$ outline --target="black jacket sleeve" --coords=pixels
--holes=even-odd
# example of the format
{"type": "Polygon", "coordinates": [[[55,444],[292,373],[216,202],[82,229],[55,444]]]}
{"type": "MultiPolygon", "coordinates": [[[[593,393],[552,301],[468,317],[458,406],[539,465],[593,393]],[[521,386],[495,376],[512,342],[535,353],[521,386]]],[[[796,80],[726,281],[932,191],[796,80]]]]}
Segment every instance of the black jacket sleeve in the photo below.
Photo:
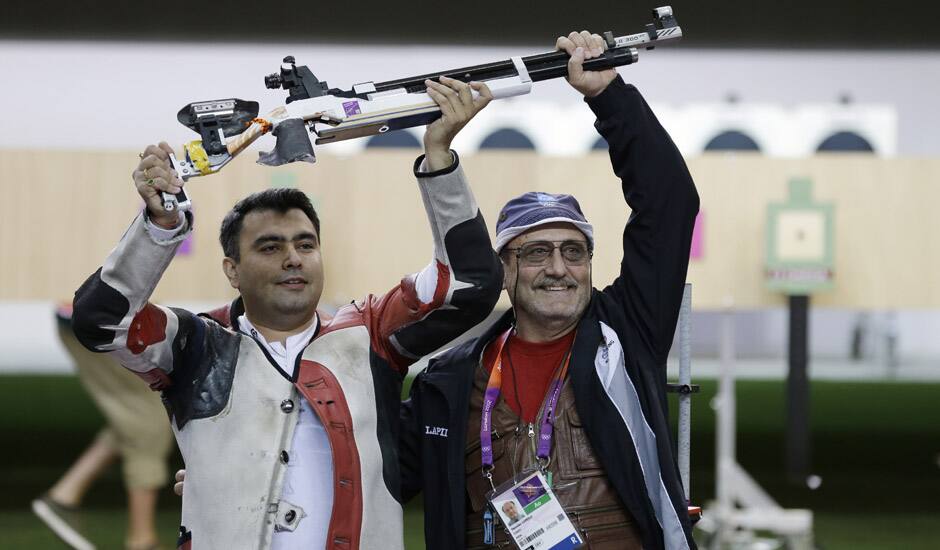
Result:
{"type": "Polygon", "coordinates": [[[416,384],[413,383],[410,398],[400,404],[400,424],[399,457],[401,480],[401,499],[402,503],[409,501],[422,490],[422,464],[420,432],[418,404],[415,394],[416,384]]]}
{"type": "Polygon", "coordinates": [[[699,199],[690,174],[680,153],[637,89],[627,84],[619,76],[599,96],[585,100],[597,116],[595,127],[607,142],[614,172],[621,179],[623,195],[632,212],[623,233],[623,257],[619,276],[603,292],[623,306],[627,315],[639,329],[641,338],[659,365],[664,365],[673,339],[688,265],[692,231],[699,204],[699,199]]]}

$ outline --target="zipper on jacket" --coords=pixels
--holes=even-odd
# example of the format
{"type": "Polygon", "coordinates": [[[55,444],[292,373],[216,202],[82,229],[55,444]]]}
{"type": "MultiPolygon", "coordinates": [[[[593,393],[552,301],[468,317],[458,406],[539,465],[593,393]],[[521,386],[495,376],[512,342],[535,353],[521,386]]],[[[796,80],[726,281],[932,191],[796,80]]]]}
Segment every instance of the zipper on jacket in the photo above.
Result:
{"type": "Polygon", "coordinates": [[[537,452],[534,426],[533,422],[528,424],[527,433],[529,440],[530,448],[537,463],[537,452]]]}
{"type": "MultiPolygon", "coordinates": [[[[547,394],[543,399],[536,417],[536,423],[528,423],[528,434],[530,441],[530,446],[532,454],[533,463],[538,464],[539,462],[538,458],[537,441],[535,434],[534,426],[537,424],[541,428],[546,407],[549,397],[547,394]]],[[[562,381],[562,389],[559,391],[563,391],[566,381],[562,381]]],[[[554,424],[554,417],[551,422],[554,424]]]]}
{"type": "Polygon", "coordinates": [[[512,442],[513,440],[513,450],[510,455],[510,459],[512,468],[512,474],[514,478],[517,475],[518,471],[516,460],[516,456],[518,453],[518,448],[521,429],[521,424],[517,424],[514,428],[512,442]]]}

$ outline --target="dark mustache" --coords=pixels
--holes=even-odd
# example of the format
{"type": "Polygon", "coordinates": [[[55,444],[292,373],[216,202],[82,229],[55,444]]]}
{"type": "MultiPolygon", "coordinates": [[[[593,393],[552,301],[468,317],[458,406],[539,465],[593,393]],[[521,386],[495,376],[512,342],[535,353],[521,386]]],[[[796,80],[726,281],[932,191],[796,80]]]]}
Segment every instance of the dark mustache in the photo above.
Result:
{"type": "Polygon", "coordinates": [[[544,276],[536,280],[534,284],[535,287],[565,286],[577,288],[578,284],[573,278],[567,277],[556,278],[544,276]]]}

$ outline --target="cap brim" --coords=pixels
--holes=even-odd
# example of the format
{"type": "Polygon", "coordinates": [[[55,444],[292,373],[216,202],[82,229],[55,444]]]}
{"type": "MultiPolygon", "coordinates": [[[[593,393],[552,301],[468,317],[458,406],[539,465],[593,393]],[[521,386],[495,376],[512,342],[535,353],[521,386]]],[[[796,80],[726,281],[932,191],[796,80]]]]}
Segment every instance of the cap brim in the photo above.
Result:
{"type": "Polygon", "coordinates": [[[593,228],[590,223],[573,220],[569,217],[552,217],[539,220],[527,225],[510,227],[497,234],[494,246],[497,254],[512,240],[518,236],[534,228],[551,223],[565,223],[573,226],[584,234],[588,241],[591,248],[594,249],[593,228]]]}

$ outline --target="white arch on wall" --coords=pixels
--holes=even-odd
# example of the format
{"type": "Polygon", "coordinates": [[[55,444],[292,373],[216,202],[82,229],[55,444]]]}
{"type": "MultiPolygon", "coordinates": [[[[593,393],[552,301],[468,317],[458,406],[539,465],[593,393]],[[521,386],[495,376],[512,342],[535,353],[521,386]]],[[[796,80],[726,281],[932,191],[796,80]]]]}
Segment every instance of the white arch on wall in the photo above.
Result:
{"type": "MultiPolygon", "coordinates": [[[[825,138],[839,131],[855,132],[870,142],[877,155],[894,156],[897,152],[897,115],[893,108],[880,105],[798,105],[790,108],[767,104],[737,104],[705,103],[675,107],[664,105],[653,105],[654,111],[684,155],[700,155],[712,138],[726,131],[740,131],[756,142],[762,154],[774,157],[801,157],[815,154],[818,146],[825,138]]],[[[464,154],[475,153],[484,139],[495,131],[505,128],[519,131],[532,141],[538,153],[555,156],[576,156],[588,153],[599,136],[593,128],[594,114],[581,103],[565,104],[534,100],[530,98],[513,98],[492,103],[458,134],[453,143],[455,149],[464,154]]],[[[336,155],[353,155],[365,150],[367,139],[355,139],[328,145],[324,150],[336,155]]],[[[409,128],[401,131],[409,132],[421,143],[424,128],[409,128]]]]}
{"type": "Polygon", "coordinates": [[[895,156],[897,152],[897,113],[893,108],[881,105],[855,105],[808,104],[797,107],[793,124],[798,125],[805,140],[802,147],[796,150],[794,156],[803,156],[815,154],[817,148],[823,140],[835,133],[845,131],[856,133],[868,141],[872,146],[876,154],[883,156],[895,156]]]}

